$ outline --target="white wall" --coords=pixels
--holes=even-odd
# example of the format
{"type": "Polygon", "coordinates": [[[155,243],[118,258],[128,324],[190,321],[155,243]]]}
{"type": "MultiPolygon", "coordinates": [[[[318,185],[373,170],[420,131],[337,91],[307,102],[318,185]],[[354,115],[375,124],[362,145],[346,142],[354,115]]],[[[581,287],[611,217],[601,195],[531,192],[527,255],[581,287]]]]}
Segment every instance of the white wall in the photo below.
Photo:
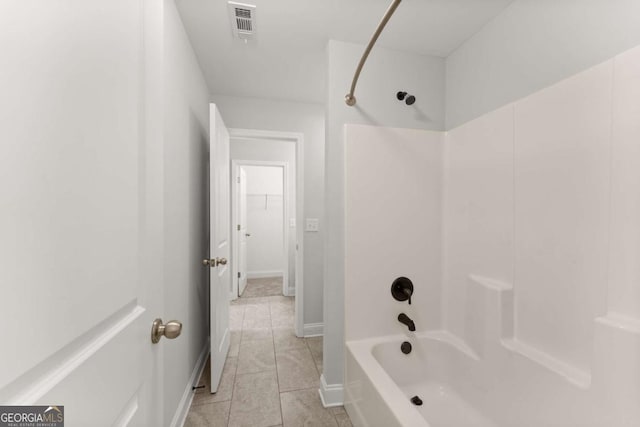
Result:
{"type": "MultiPolygon", "coordinates": [[[[284,177],[283,168],[279,166],[244,166],[243,168],[247,175],[246,190],[248,194],[253,194],[257,195],[268,194],[282,196],[284,192],[284,177]]],[[[288,144],[291,148],[292,148],[292,144],[288,144]]]]}
{"type": "MultiPolygon", "coordinates": [[[[637,370],[637,361],[627,361],[626,354],[637,351],[640,340],[638,325],[640,321],[640,274],[636,265],[640,252],[640,193],[637,188],[640,132],[637,115],[640,110],[640,48],[635,48],[599,65],[472,121],[449,132],[446,145],[445,214],[445,327],[463,338],[480,354],[484,345],[478,327],[482,322],[476,309],[484,300],[471,292],[469,275],[505,284],[504,289],[513,289],[511,312],[505,319],[512,324],[503,331],[512,349],[575,381],[607,387],[618,382],[613,392],[621,414],[640,416],[634,405],[628,406],[628,392],[637,397],[637,384],[628,376],[614,374],[603,360],[620,359],[620,372],[637,370]]],[[[610,425],[625,425],[621,420],[610,425]]]]}
{"type": "Polygon", "coordinates": [[[164,261],[157,266],[164,269],[164,295],[165,303],[163,318],[181,320],[184,324],[182,335],[174,342],[165,342],[165,368],[164,388],[165,400],[162,407],[167,425],[171,420],[180,400],[208,336],[208,269],[202,267],[200,260],[208,255],[208,179],[209,111],[207,87],[173,1],[165,0],[164,31],[164,237],[164,261]]]}
{"type": "Polygon", "coordinates": [[[513,136],[514,128],[512,107],[504,107],[454,130],[448,133],[445,145],[445,176],[443,228],[444,237],[443,258],[444,298],[443,302],[444,322],[448,330],[466,340],[480,354],[480,349],[474,345],[477,330],[473,317],[461,315],[474,309],[474,284],[469,282],[468,274],[494,279],[509,284],[513,284],[514,242],[514,221],[513,216],[514,194],[513,136]]]}
{"type": "Polygon", "coordinates": [[[357,125],[345,125],[346,168],[345,179],[346,191],[345,252],[345,337],[347,341],[379,336],[407,333],[407,327],[397,321],[398,314],[403,311],[414,321],[418,332],[440,328],[442,287],[441,272],[442,157],[444,137],[442,132],[357,125]],[[397,277],[408,277],[415,286],[411,304],[395,301],[390,292],[391,285],[397,277]]]}
{"type": "Polygon", "coordinates": [[[504,11],[450,55],[446,62],[447,129],[452,128],[603,61],[640,43],[640,2],[633,0],[516,0],[504,11]]]}
{"type": "Polygon", "coordinates": [[[640,350],[640,194],[640,147],[640,46],[592,68],[474,120],[447,133],[352,125],[346,125],[346,239],[345,330],[347,340],[405,332],[394,318],[401,309],[416,321],[417,330],[442,328],[461,338],[479,357],[461,381],[480,391],[490,417],[505,425],[540,426],[561,420],[568,426],[634,426],[640,422],[640,380],[637,375],[640,350]],[[390,300],[389,282],[404,271],[418,279],[412,307],[390,300]],[[438,319],[439,287],[428,284],[440,281],[437,274],[440,248],[438,233],[443,226],[444,324],[438,319]],[[505,411],[503,403],[516,397],[525,410],[505,411]],[[444,188],[444,215],[440,218],[439,189],[444,188]],[[384,253],[384,265],[370,264],[377,253],[384,253]],[[444,164],[441,160],[437,143],[444,140],[444,164]],[[444,186],[438,178],[441,164],[445,171],[444,186]],[[403,189],[415,184],[417,195],[403,189]],[[514,395],[514,377],[519,387],[514,395]],[[494,381],[497,387],[484,387],[494,381]]]}
{"type": "Polygon", "coordinates": [[[251,234],[247,239],[247,277],[269,277],[265,275],[282,276],[284,266],[284,246],[283,235],[284,213],[284,200],[283,196],[284,176],[282,167],[252,166],[243,167],[246,173],[247,194],[247,233],[251,234]]]}
{"type": "Polygon", "coordinates": [[[444,130],[444,88],[445,67],[443,58],[417,55],[376,47],[371,54],[360,80],[355,95],[358,101],[355,107],[346,106],[344,100],[364,46],[331,40],[327,49],[329,71],[328,75],[326,143],[326,228],[324,276],[325,283],[324,302],[325,333],[324,348],[324,399],[329,402],[342,402],[342,391],[344,355],[344,214],[344,124],[348,123],[435,130],[444,130]],[[404,90],[417,97],[417,101],[412,107],[396,100],[396,91],[404,90]]]}
{"type": "MultiPolygon", "coordinates": [[[[304,233],[305,258],[304,263],[304,324],[323,323],[322,305],[323,293],[323,246],[324,226],[323,222],[324,210],[324,149],[325,145],[324,112],[322,105],[289,102],[251,98],[243,98],[218,95],[213,95],[213,100],[219,108],[228,127],[277,131],[300,132],[304,135],[304,218],[320,218],[320,231],[316,233],[304,233]]],[[[291,181],[295,175],[291,173],[291,181]]]]}

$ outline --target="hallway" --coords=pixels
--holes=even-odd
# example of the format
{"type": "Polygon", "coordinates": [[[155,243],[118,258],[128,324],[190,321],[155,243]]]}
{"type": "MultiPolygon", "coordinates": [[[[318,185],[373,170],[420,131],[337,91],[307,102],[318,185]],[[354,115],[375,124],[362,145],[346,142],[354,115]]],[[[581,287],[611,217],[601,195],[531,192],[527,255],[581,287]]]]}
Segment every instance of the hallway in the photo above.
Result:
{"type": "Polygon", "coordinates": [[[251,279],[242,297],[231,303],[230,311],[231,345],[217,394],[209,393],[209,361],[198,384],[206,386],[196,392],[184,427],[231,427],[313,426],[344,427],[352,425],[343,407],[323,409],[318,393],[320,373],[322,369],[322,337],[297,338],[293,332],[294,316],[294,298],[281,296],[261,296],[271,294],[273,288],[282,285],[273,283],[273,279],[251,279]]]}

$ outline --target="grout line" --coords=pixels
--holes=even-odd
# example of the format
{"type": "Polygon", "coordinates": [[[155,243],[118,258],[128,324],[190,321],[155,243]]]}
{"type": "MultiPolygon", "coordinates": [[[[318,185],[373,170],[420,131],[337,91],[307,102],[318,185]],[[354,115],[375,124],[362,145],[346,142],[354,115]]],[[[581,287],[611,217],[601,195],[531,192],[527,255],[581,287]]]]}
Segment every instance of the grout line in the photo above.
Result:
{"type": "MultiPolygon", "coordinates": [[[[240,352],[242,340],[242,335],[244,323],[244,319],[246,314],[246,305],[242,312],[242,319],[240,331],[240,338],[238,344],[238,354],[236,357],[236,367],[234,373],[232,389],[229,407],[227,414],[227,419],[226,426],[228,427],[230,423],[231,419],[231,410],[233,403],[233,399],[235,392],[237,381],[238,375],[237,373],[239,364],[240,356],[240,352]]],[[[227,361],[229,358],[227,355],[227,361]]]]}
{"type": "Polygon", "coordinates": [[[273,325],[272,320],[273,318],[271,314],[271,303],[272,302],[268,301],[270,319],[272,343],[272,348],[274,356],[274,361],[276,374],[276,378],[278,398],[281,421],[281,424],[284,425],[284,421],[282,403],[281,395],[280,390],[279,375],[277,359],[277,355],[275,349],[275,336],[273,332],[273,325]]]}
{"type": "Polygon", "coordinates": [[[280,394],[303,391],[311,391],[316,392],[318,388],[314,387],[304,387],[302,388],[295,389],[291,390],[288,390],[280,392],[280,394]]]}
{"type": "MultiPolygon", "coordinates": [[[[276,424],[275,426],[283,425],[284,422],[282,408],[282,403],[280,399],[280,390],[275,347],[275,337],[273,332],[271,310],[271,303],[269,300],[265,300],[253,302],[249,301],[252,299],[265,298],[260,296],[255,297],[239,297],[245,300],[243,313],[243,317],[241,325],[241,330],[238,356],[237,360],[239,361],[243,342],[249,342],[255,340],[244,341],[243,338],[245,330],[245,326],[244,322],[246,318],[247,309],[246,308],[249,303],[257,307],[266,305],[268,308],[269,317],[268,328],[271,333],[272,349],[274,357],[274,361],[277,387],[277,393],[279,404],[281,420],[281,424],[276,424]]],[[[236,371],[234,375],[234,382],[230,407],[228,416],[227,425],[228,426],[231,420],[230,414],[238,378],[238,375],[252,375],[267,372],[275,372],[272,369],[264,370],[257,372],[238,374],[238,370],[239,362],[236,365],[236,371]]]]}
{"type": "Polygon", "coordinates": [[[280,395],[281,394],[287,393],[294,392],[309,390],[316,390],[317,392],[318,387],[300,387],[302,388],[297,388],[293,389],[280,391],[280,395]]]}
{"type": "Polygon", "coordinates": [[[317,362],[309,345],[309,341],[305,338],[305,343],[311,355],[312,360],[315,368],[318,375],[318,378],[320,378],[320,373],[317,366],[318,365],[317,362]]]}
{"type": "MultiPolygon", "coordinates": [[[[318,362],[315,357],[313,352],[309,344],[309,339],[305,338],[304,337],[305,342],[310,353],[319,378],[322,375],[318,367],[318,362]]],[[[324,336],[323,339],[324,341],[324,336]]]]}

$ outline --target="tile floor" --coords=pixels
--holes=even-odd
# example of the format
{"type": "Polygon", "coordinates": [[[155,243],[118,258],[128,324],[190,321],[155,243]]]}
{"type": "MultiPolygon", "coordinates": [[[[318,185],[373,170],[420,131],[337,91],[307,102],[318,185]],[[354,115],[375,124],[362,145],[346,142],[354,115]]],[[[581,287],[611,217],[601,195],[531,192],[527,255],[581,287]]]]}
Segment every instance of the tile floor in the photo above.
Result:
{"type": "Polygon", "coordinates": [[[217,393],[210,394],[208,361],[199,384],[207,387],[197,390],[184,427],[273,427],[277,426],[288,427],[309,426],[346,427],[352,425],[343,407],[324,409],[318,395],[319,379],[322,368],[322,337],[301,339],[296,337],[293,328],[294,298],[281,296],[281,278],[276,296],[272,294],[276,280],[255,279],[250,281],[242,297],[232,303],[230,309],[231,345],[217,393]]]}
{"type": "Polygon", "coordinates": [[[283,294],[282,289],[282,277],[276,277],[270,278],[249,279],[245,288],[241,296],[243,298],[263,297],[270,296],[279,296],[283,294]]]}

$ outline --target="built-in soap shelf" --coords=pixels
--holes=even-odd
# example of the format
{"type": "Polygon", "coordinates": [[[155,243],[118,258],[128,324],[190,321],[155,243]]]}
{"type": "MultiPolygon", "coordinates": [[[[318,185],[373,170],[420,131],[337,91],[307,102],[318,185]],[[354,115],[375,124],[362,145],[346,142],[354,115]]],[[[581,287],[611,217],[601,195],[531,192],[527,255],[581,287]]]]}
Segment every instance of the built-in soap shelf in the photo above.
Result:
{"type": "Polygon", "coordinates": [[[484,298],[480,304],[476,295],[475,305],[481,304],[483,313],[476,312],[474,321],[484,326],[484,333],[480,340],[484,338],[485,342],[478,342],[478,338],[466,337],[471,340],[471,348],[486,346],[499,341],[502,348],[519,355],[557,374],[573,384],[581,388],[588,388],[591,383],[591,373],[580,369],[517,339],[514,328],[515,324],[514,289],[512,284],[503,281],[474,274],[469,274],[468,279],[471,287],[469,291],[472,296],[474,292],[485,292],[484,298]]]}
{"type": "Polygon", "coordinates": [[[579,369],[558,359],[527,344],[514,339],[502,339],[500,343],[507,349],[529,359],[534,362],[550,370],[563,377],[573,384],[581,388],[588,389],[591,383],[591,373],[579,369]]]}
{"type": "Polygon", "coordinates": [[[635,318],[627,316],[623,314],[615,312],[610,312],[604,316],[596,318],[595,321],[603,325],[608,326],[615,329],[622,330],[627,332],[636,334],[640,334],[640,319],[635,318]]]}

